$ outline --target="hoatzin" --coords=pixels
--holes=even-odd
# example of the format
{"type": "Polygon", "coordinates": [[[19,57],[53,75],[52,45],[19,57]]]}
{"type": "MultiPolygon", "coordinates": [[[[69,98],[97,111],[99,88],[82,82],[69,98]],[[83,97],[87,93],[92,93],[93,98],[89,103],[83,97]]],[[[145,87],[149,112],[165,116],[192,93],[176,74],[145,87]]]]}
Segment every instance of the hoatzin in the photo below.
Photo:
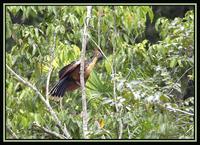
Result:
{"type": "MultiPolygon", "coordinates": [[[[71,63],[63,67],[59,72],[59,80],[53,87],[49,92],[50,99],[54,100],[55,101],[59,101],[63,97],[65,92],[71,91],[75,90],[80,87],[80,66],[81,62],[79,59],[78,61],[74,61],[71,63]]],[[[102,55],[99,49],[95,49],[94,54],[94,55],[91,61],[85,61],[84,66],[85,67],[84,72],[84,74],[85,84],[87,80],[88,79],[91,72],[98,60],[100,60],[102,57],[102,55]]]]}

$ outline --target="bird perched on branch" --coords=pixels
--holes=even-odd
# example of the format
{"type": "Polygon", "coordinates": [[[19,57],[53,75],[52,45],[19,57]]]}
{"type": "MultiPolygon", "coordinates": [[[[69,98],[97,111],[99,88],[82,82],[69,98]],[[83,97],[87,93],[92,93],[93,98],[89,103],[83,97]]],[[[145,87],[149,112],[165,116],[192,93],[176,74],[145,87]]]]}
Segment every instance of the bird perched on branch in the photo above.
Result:
{"type": "MultiPolygon", "coordinates": [[[[63,67],[59,72],[59,80],[55,85],[50,91],[49,93],[50,99],[55,100],[53,101],[58,101],[63,98],[65,92],[71,91],[75,90],[80,87],[80,66],[81,62],[79,59],[78,61],[74,61],[71,63],[63,67]]],[[[85,61],[84,67],[84,75],[85,83],[89,77],[90,74],[99,59],[100,60],[102,57],[102,55],[99,49],[95,49],[94,54],[94,55],[91,61],[85,61]]]]}

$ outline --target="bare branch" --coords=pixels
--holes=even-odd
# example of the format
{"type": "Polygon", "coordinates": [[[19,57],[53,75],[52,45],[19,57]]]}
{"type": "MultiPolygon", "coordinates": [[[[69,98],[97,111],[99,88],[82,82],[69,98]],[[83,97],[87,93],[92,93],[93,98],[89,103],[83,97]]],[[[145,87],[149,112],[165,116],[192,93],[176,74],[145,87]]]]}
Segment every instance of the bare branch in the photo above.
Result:
{"type": "MultiPolygon", "coordinates": [[[[114,42],[113,51],[113,56],[112,63],[113,61],[112,69],[113,83],[114,87],[113,85],[114,89],[113,87],[113,95],[115,102],[116,111],[118,112],[119,111],[118,106],[116,103],[117,102],[116,91],[116,82],[115,77],[116,71],[115,56],[116,52],[115,54],[116,49],[115,51],[116,47],[115,49],[116,45],[114,42]]],[[[116,27],[116,20],[115,19],[116,19],[114,11],[113,10],[114,17],[114,38],[116,39],[117,32],[116,27]]]]}
{"type": "Polygon", "coordinates": [[[167,106],[166,109],[176,112],[180,112],[191,116],[194,116],[194,114],[189,112],[178,109],[174,108],[170,106],[167,106]]]}
{"type": "Polygon", "coordinates": [[[32,127],[34,127],[36,130],[36,128],[39,129],[48,134],[56,137],[60,139],[68,139],[66,137],[62,135],[48,129],[39,125],[37,122],[33,122],[32,127]]]}
{"type": "MultiPolygon", "coordinates": [[[[121,113],[119,113],[120,115],[119,114],[120,117],[118,123],[119,121],[119,132],[118,139],[121,139],[122,138],[123,130],[123,123],[121,117],[121,113]]],[[[121,111],[122,113],[122,108],[121,111]]]]}
{"type": "Polygon", "coordinates": [[[82,45],[81,59],[80,72],[80,79],[82,94],[82,106],[83,112],[82,110],[83,124],[83,135],[84,139],[88,139],[88,120],[87,109],[87,105],[85,89],[84,71],[84,69],[85,56],[87,41],[88,41],[87,39],[87,35],[88,31],[87,28],[89,23],[90,17],[91,19],[92,6],[87,6],[87,17],[85,18],[84,31],[83,29],[82,45]]]}
{"type": "Polygon", "coordinates": [[[102,15],[103,11],[102,13],[102,8],[99,8],[98,13],[98,46],[100,46],[101,38],[100,33],[101,35],[101,19],[102,15]]]}
{"type": "Polygon", "coordinates": [[[7,69],[15,76],[18,80],[19,81],[26,85],[30,88],[35,91],[35,92],[39,97],[41,100],[45,105],[52,116],[54,120],[63,132],[68,139],[71,139],[71,137],[69,133],[65,127],[64,128],[61,122],[58,118],[56,114],[53,110],[48,101],[46,101],[43,95],[39,92],[37,88],[27,81],[25,81],[22,77],[17,74],[6,64],[7,69]]]}
{"type": "MultiPolygon", "coordinates": [[[[121,117],[121,113],[119,112],[119,108],[117,102],[116,86],[117,85],[116,82],[116,77],[115,79],[116,71],[116,64],[115,60],[116,56],[115,57],[116,53],[116,43],[113,43],[113,58],[112,62],[113,62],[112,68],[113,84],[113,96],[115,101],[115,105],[116,111],[119,116],[119,126],[118,139],[121,139],[122,137],[123,129],[123,125],[121,117]]],[[[113,9],[114,25],[114,39],[116,39],[117,35],[116,21],[116,17],[115,8],[113,5],[113,9]]]]}
{"type": "Polygon", "coordinates": [[[54,33],[54,45],[50,50],[51,57],[50,62],[50,66],[47,78],[46,87],[46,99],[49,103],[49,94],[48,96],[49,92],[49,84],[51,73],[53,69],[52,65],[54,57],[54,51],[56,47],[56,33],[54,33]]]}
{"type": "Polygon", "coordinates": [[[6,126],[6,129],[11,136],[15,139],[18,139],[17,135],[15,134],[11,128],[6,126]]]}
{"type": "Polygon", "coordinates": [[[179,82],[185,74],[193,68],[193,66],[191,67],[185,71],[177,81],[173,84],[172,88],[169,92],[168,95],[171,94],[171,93],[174,89],[175,84],[179,82]]]}
{"type": "Polygon", "coordinates": [[[108,63],[112,68],[112,66],[109,61],[108,59],[102,50],[100,46],[96,43],[92,37],[88,34],[89,39],[93,41],[92,42],[97,46],[95,47],[99,47],[98,48],[101,52],[104,57],[105,57],[108,62],[108,63]]]}

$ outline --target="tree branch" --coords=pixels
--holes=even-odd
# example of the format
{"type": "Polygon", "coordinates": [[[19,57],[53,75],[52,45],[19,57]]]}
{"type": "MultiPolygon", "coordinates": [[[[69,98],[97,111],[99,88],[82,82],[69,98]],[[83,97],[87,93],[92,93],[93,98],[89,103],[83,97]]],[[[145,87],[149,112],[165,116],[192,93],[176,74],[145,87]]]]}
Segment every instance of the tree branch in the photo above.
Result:
{"type": "Polygon", "coordinates": [[[95,47],[99,47],[98,48],[101,52],[104,57],[105,57],[108,62],[108,63],[110,66],[111,68],[112,66],[109,61],[108,59],[102,50],[100,46],[96,43],[92,37],[88,34],[89,39],[97,46],[95,47]]]}
{"type": "Polygon", "coordinates": [[[66,137],[62,135],[48,129],[39,125],[37,122],[33,122],[32,127],[37,128],[43,131],[48,134],[56,137],[60,139],[68,139],[66,137]]]}
{"type": "Polygon", "coordinates": [[[86,50],[87,40],[87,35],[88,31],[87,28],[89,23],[90,17],[91,19],[92,6],[87,6],[87,17],[85,19],[83,34],[82,39],[82,48],[81,57],[80,74],[80,79],[82,95],[82,107],[83,111],[82,109],[83,126],[83,135],[84,139],[88,139],[88,120],[87,109],[87,105],[85,89],[84,71],[85,54],[86,50]]]}
{"type": "MultiPolygon", "coordinates": [[[[115,77],[116,71],[116,64],[115,60],[116,56],[115,57],[116,53],[116,40],[113,44],[113,61],[112,59],[113,63],[112,68],[113,84],[113,95],[115,102],[115,106],[117,114],[119,114],[119,119],[118,123],[119,121],[119,126],[118,139],[121,139],[122,137],[123,130],[123,126],[121,117],[121,113],[119,112],[119,108],[117,102],[116,87],[116,81],[115,77]]],[[[116,17],[115,8],[113,5],[113,9],[114,25],[114,40],[116,39],[117,35],[116,21],[116,17]]]]}
{"type": "Polygon", "coordinates": [[[100,46],[101,40],[101,35],[100,37],[101,31],[101,18],[103,13],[102,10],[101,6],[98,10],[98,46],[100,46]]]}
{"type": "Polygon", "coordinates": [[[185,71],[177,81],[173,84],[172,88],[169,92],[168,95],[171,94],[171,93],[174,89],[175,84],[179,82],[185,74],[193,68],[193,66],[191,67],[185,71]]]}
{"type": "Polygon", "coordinates": [[[167,106],[166,109],[176,112],[176,111],[179,112],[192,116],[194,116],[194,114],[189,112],[178,109],[174,108],[170,106],[167,106]]]}
{"type": "MultiPolygon", "coordinates": [[[[113,86],[114,84],[113,88],[114,86],[113,91],[113,95],[115,102],[116,111],[118,112],[119,111],[118,106],[116,103],[117,102],[116,91],[116,82],[115,78],[116,70],[115,57],[115,53],[116,49],[115,51],[116,43],[112,43],[114,44],[113,47],[113,55],[112,61],[113,63],[112,68],[113,82],[113,86]]],[[[117,32],[116,27],[116,22],[115,18],[116,20],[115,14],[113,9],[114,19],[114,39],[116,39],[117,32]]]]}
{"type": "Polygon", "coordinates": [[[8,134],[12,134],[11,135],[14,139],[18,139],[17,135],[15,134],[11,128],[6,126],[6,130],[10,133],[8,134]]]}
{"type": "Polygon", "coordinates": [[[56,114],[53,110],[48,101],[46,101],[43,95],[39,92],[37,88],[27,81],[25,81],[22,77],[17,74],[6,64],[7,69],[15,76],[18,80],[19,81],[24,84],[26,85],[34,91],[35,91],[35,92],[39,97],[43,103],[44,103],[47,108],[49,112],[52,116],[54,120],[60,128],[64,134],[68,139],[71,139],[71,137],[69,133],[65,127],[64,128],[61,122],[58,118],[56,114]]]}
{"type": "Polygon", "coordinates": [[[53,69],[52,65],[54,57],[54,51],[56,47],[56,33],[54,33],[54,45],[50,50],[51,58],[50,62],[50,66],[47,78],[46,87],[46,99],[49,103],[49,84],[51,73],[53,69]]]}

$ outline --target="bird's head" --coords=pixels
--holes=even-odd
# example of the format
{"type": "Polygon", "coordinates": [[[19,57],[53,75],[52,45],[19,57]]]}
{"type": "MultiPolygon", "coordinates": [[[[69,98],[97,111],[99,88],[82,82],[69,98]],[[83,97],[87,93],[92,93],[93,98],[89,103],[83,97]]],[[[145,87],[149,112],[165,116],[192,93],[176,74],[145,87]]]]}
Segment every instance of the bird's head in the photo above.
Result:
{"type": "Polygon", "coordinates": [[[95,57],[99,58],[97,59],[100,60],[104,57],[103,56],[101,52],[97,47],[94,51],[94,57],[95,57]]]}

